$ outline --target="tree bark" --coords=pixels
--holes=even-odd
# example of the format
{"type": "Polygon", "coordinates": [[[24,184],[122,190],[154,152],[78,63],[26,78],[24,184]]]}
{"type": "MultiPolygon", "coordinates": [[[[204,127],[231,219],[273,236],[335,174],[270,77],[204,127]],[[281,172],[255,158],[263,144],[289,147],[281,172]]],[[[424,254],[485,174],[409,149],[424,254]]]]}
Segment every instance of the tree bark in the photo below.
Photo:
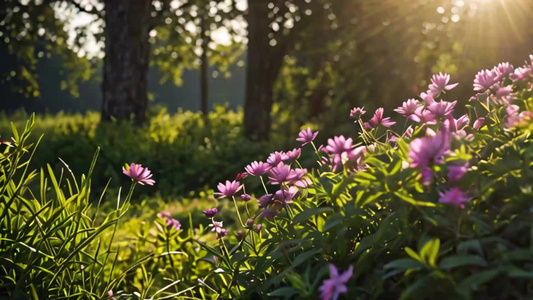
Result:
{"type": "Polygon", "coordinates": [[[247,71],[246,94],[244,116],[244,128],[246,137],[255,140],[268,140],[270,131],[271,121],[271,110],[273,102],[273,87],[283,59],[283,53],[278,53],[269,43],[268,33],[270,32],[269,25],[270,21],[268,17],[269,11],[268,6],[269,0],[249,0],[248,15],[247,14],[248,30],[247,71]]]}
{"type": "Polygon", "coordinates": [[[114,0],[105,0],[105,52],[102,89],[103,94],[102,121],[119,120],[130,120],[132,116],[136,125],[142,125],[146,118],[147,98],[147,80],[150,48],[149,35],[151,0],[118,1],[114,0]]]}

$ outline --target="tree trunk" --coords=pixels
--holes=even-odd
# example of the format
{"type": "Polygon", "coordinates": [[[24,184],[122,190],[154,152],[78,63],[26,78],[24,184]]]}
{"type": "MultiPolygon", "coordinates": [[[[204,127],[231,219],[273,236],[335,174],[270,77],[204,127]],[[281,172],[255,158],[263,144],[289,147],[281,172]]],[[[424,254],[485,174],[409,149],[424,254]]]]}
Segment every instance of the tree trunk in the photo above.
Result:
{"type": "Polygon", "coordinates": [[[151,0],[120,1],[112,0],[105,0],[105,38],[106,42],[104,63],[102,121],[108,121],[113,118],[119,120],[129,120],[133,117],[135,124],[140,125],[145,121],[147,104],[147,81],[150,47],[148,38],[151,4],[151,0]]]}
{"type": "Polygon", "coordinates": [[[201,22],[200,35],[202,42],[201,66],[200,73],[201,98],[201,109],[202,113],[207,121],[207,116],[209,111],[208,104],[209,94],[208,77],[209,79],[208,70],[208,63],[209,65],[207,54],[208,49],[209,39],[206,34],[207,26],[207,19],[206,21],[207,16],[204,10],[204,15],[201,22]]]}
{"type": "Polygon", "coordinates": [[[268,140],[270,131],[271,121],[271,110],[273,102],[273,87],[283,58],[283,54],[276,54],[275,47],[270,47],[269,42],[268,33],[270,32],[268,15],[269,11],[268,6],[269,0],[249,0],[248,15],[247,14],[248,30],[247,71],[246,94],[244,116],[244,125],[245,135],[252,140],[268,140]]]}

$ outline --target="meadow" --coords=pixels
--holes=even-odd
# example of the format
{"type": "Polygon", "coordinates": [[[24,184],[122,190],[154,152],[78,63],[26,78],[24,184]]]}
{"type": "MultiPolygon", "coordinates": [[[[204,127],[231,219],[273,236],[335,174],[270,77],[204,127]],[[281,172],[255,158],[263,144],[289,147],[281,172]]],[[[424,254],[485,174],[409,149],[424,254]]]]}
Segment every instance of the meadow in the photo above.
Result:
{"type": "Polygon", "coordinates": [[[520,68],[504,63],[476,74],[471,99],[451,99],[448,94],[457,84],[448,74],[434,74],[426,91],[404,102],[399,108],[368,111],[362,106],[345,112],[346,124],[351,123],[351,133],[327,135],[337,129],[305,124],[291,135],[282,130],[268,141],[250,142],[242,133],[242,113],[220,107],[209,114],[155,112],[146,125],[139,127],[130,122],[99,123],[100,114],[16,115],[3,116],[0,125],[0,296],[12,299],[229,299],[285,298],[317,299],[528,299],[533,293],[533,147],[531,136],[533,126],[533,55],[520,68]]]}

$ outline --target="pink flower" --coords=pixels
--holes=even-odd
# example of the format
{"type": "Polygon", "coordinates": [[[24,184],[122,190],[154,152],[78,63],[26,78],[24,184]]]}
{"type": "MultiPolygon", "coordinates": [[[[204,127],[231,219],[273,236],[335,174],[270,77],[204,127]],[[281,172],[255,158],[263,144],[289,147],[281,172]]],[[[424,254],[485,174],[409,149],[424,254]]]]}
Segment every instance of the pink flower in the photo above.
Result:
{"type": "Polygon", "coordinates": [[[498,101],[502,104],[508,104],[511,99],[513,91],[513,89],[511,85],[503,87],[496,86],[499,87],[493,97],[495,98],[496,102],[499,102],[496,100],[500,100],[502,101],[498,101]]]}
{"type": "Polygon", "coordinates": [[[305,169],[297,169],[291,170],[290,166],[280,163],[275,167],[271,168],[269,172],[270,174],[269,179],[271,184],[280,184],[284,182],[294,182],[301,179],[308,171],[305,169]]]}
{"type": "Polygon", "coordinates": [[[131,165],[123,167],[123,173],[128,176],[133,180],[137,182],[142,185],[146,184],[148,185],[152,185],[156,182],[151,178],[152,176],[151,172],[148,168],[144,168],[139,164],[131,163],[131,165]]]}
{"type": "Polygon", "coordinates": [[[165,218],[169,218],[171,217],[171,213],[167,211],[163,211],[159,213],[158,212],[157,217],[167,219],[165,218]]]}
{"type": "Polygon", "coordinates": [[[276,191],[274,196],[274,200],[280,201],[284,203],[291,203],[294,196],[298,193],[298,189],[296,187],[292,186],[287,190],[280,190],[276,191]]]}
{"type": "Polygon", "coordinates": [[[341,135],[342,136],[336,136],[332,139],[328,139],[328,145],[321,149],[326,153],[331,155],[335,154],[339,155],[350,150],[351,150],[353,141],[351,137],[347,139],[345,137],[341,135]]]}
{"type": "Polygon", "coordinates": [[[455,125],[457,130],[461,130],[462,129],[470,123],[470,119],[469,119],[468,115],[464,115],[459,118],[460,119],[455,120],[455,125]]]}
{"type": "Polygon", "coordinates": [[[227,180],[225,184],[221,183],[219,183],[217,187],[219,191],[218,193],[214,193],[215,195],[219,195],[219,199],[220,198],[228,197],[229,198],[235,195],[235,193],[236,193],[242,189],[242,185],[237,181],[236,180],[232,181],[227,180]]]}
{"type": "Polygon", "coordinates": [[[504,123],[505,128],[509,128],[514,126],[515,123],[519,121],[519,117],[518,113],[519,109],[519,106],[515,105],[509,105],[506,109],[506,115],[504,116],[505,124],[504,123]]]}
{"type": "Polygon", "coordinates": [[[251,175],[256,176],[260,176],[265,174],[271,167],[269,164],[262,162],[255,161],[245,167],[246,172],[251,175]]]}
{"type": "Polygon", "coordinates": [[[451,102],[452,103],[445,101],[441,100],[440,102],[435,102],[427,107],[427,109],[432,115],[433,119],[440,119],[448,117],[453,111],[457,101],[451,102]]]}
{"type": "MultiPolygon", "coordinates": [[[[432,113],[423,106],[419,106],[415,111],[414,114],[410,115],[409,119],[410,119],[418,123],[434,123],[435,119],[433,113],[432,113]]],[[[436,103],[437,102],[433,101],[432,104],[436,103]]]]}
{"type": "Polygon", "coordinates": [[[513,73],[508,76],[513,80],[511,81],[519,81],[527,79],[529,77],[533,77],[533,67],[529,67],[525,66],[526,67],[520,67],[515,69],[513,73]]]}
{"type": "Polygon", "coordinates": [[[350,112],[350,116],[356,119],[358,119],[362,117],[366,112],[364,109],[364,107],[354,107],[350,112]]]}
{"type": "Polygon", "coordinates": [[[464,203],[469,201],[471,199],[466,196],[466,193],[461,190],[457,187],[455,187],[445,192],[441,192],[440,194],[440,198],[439,202],[448,204],[463,208],[466,206],[462,203],[464,203]]]}
{"type": "Polygon", "coordinates": [[[494,67],[492,71],[496,73],[497,74],[495,78],[496,81],[500,81],[514,72],[514,66],[507,62],[503,62],[505,63],[501,63],[494,67]]]}
{"type": "Polygon", "coordinates": [[[224,229],[223,228],[223,221],[217,222],[218,221],[213,221],[211,225],[209,225],[213,227],[212,231],[214,231],[219,234],[221,234],[224,229]]]}
{"type": "Polygon", "coordinates": [[[479,118],[474,122],[473,127],[473,128],[478,130],[483,126],[485,119],[486,118],[481,117],[479,118]]]}
{"type": "Polygon", "coordinates": [[[306,145],[308,143],[312,142],[316,137],[319,132],[318,131],[314,132],[308,127],[306,130],[303,130],[299,132],[299,137],[295,140],[303,143],[302,146],[306,145]]]}
{"type": "Polygon", "coordinates": [[[474,81],[474,91],[484,91],[488,89],[497,82],[496,78],[497,74],[496,72],[489,70],[480,70],[476,75],[474,81]]]}
{"type": "Polygon", "coordinates": [[[420,105],[418,101],[414,99],[409,99],[403,103],[402,106],[395,109],[393,110],[396,112],[406,117],[408,117],[415,113],[416,110],[420,105]]]}
{"type": "Polygon", "coordinates": [[[434,95],[429,91],[426,92],[428,93],[422,93],[420,94],[420,98],[426,102],[427,104],[431,104],[435,101],[433,97],[434,95]]]}
{"type": "Polygon", "coordinates": [[[282,162],[282,160],[284,153],[279,151],[274,151],[276,152],[271,153],[267,159],[267,163],[272,166],[272,167],[277,165],[282,162]]]}
{"type": "Polygon", "coordinates": [[[391,121],[390,122],[390,117],[383,118],[384,110],[383,108],[378,108],[375,112],[374,116],[367,122],[363,123],[366,130],[370,130],[378,127],[380,124],[385,127],[389,127],[395,124],[397,122],[391,121]]]}
{"type": "Polygon", "coordinates": [[[252,199],[252,197],[248,194],[242,194],[241,196],[242,200],[246,202],[252,199]]]}
{"type": "Polygon", "coordinates": [[[167,227],[172,228],[176,230],[180,230],[181,228],[181,224],[178,220],[170,218],[168,218],[167,217],[166,222],[167,227]]]}
{"type": "Polygon", "coordinates": [[[340,294],[347,292],[346,282],[352,277],[353,271],[353,266],[350,266],[347,271],[339,275],[338,271],[335,265],[331,264],[329,265],[330,273],[330,279],[324,280],[320,288],[321,294],[321,300],[337,300],[340,294]]]}
{"type": "Polygon", "coordinates": [[[410,143],[409,159],[411,160],[411,167],[415,168],[419,168],[423,169],[431,165],[432,163],[441,161],[442,157],[447,150],[449,150],[450,142],[449,137],[449,133],[440,130],[434,137],[430,137],[418,138],[414,140],[410,143]]]}
{"type": "Polygon", "coordinates": [[[286,163],[291,163],[300,157],[301,153],[301,148],[295,148],[295,149],[288,151],[282,154],[282,161],[286,163]]]}
{"type": "Polygon", "coordinates": [[[446,90],[450,90],[457,86],[458,84],[459,83],[452,84],[448,84],[448,83],[450,79],[450,75],[448,74],[439,73],[432,76],[431,80],[431,84],[429,86],[429,90],[433,95],[437,95],[446,90]]]}

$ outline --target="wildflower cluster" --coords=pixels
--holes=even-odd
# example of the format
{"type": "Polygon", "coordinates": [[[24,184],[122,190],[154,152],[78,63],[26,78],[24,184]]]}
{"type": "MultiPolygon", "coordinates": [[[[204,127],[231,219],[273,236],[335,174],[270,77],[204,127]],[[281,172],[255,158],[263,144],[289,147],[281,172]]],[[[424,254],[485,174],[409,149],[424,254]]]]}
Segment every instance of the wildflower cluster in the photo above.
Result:
{"type": "MultiPolygon", "coordinates": [[[[231,255],[220,253],[229,261],[240,252],[253,256],[238,271],[228,264],[228,270],[243,275],[233,277],[248,296],[252,294],[276,296],[298,293],[304,297],[319,289],[322,299],[336,299],[343,293],[355,294],[356,286],[373,286],[372,277],[364,274],[385,274],[381,282],[391,280],[399,285],[401,271],[419,272],[439,268],[448,270],[452,256],[443,258],[441,265],[437,265],[441,240],[447,242],[449,251],[483,235],[478,215],[486,215],[495,188],[509,185],[509,181],[503,181],[493,172],[506,172],[497,157],[515,151],[521,153],[515,164],[522,165],[524,152],[504,145],[519,138],[523,146],[533,151],[527,142],[533,115],[530,111],[533,97],[533,55],[524,66],[517,68],[508,63],[502,63],[490,70],[484,70],[475,75],[473,87],[477,94],[468,101],[447,99],[448,93],[456,87],[449,74],[440,73],[433,76],[427,90],[394,110],[404,121],[404,128],[399,132],[395,121],[385,114],[384,108],[378,108],[369,119],[363,120],[366,113],[364,107],[355,107],[349,113],[358,125],[358,134],[351,137],[340,135],[328,139],[326,144],[317,148],[314,142],[319,132],[307,128],[299,132],[297,140],[302,146],[288,151],[274,151],[263,161],[254,161],[244,167],[245,175],[238,175],[236,180],[218,184],[218,196],[233,199],[241,225],[236,234],[238,241],[231,255]],[[309,143],[318,160],[318,167],[311,171],[302,167],[298,160],[309,143]],[[265,192],[258,195],[246,193],[246,183],[258,179],[265,192]],[[323,274],[328,268],[331,276],[319,283],[308,274],[323,274]],[[465,105],[469,113],[458,117],[453,114],[459,105],[465,105]],[[421,236],[420,254],[408,247],[421,236]],[[244,203],[245,213],[237,204],[236,196],[242,191],[239,202],[244,203]],[[250,199],[257,199],[257,208],[247,206],[250,199]],[[354,267],[358,272],[360,278],[354,279],[354,267]],[[242,222],[244,212],[248,217],[246,223],[242,222]],[[347,270],[342,275],[337,267],[347,270]],[[404,248],[410,258],[403,257],[404,248]]],[[[475,274],[456,272],[443,275],[446,280],[468,279],[475,274]]],[[[469,295],[475,291],[474,286],[458,287],[449,293],[469,295]]],[[[432,290],[428,284],[419,284],[425,295],[438,295],[441,291],[432,290]]],[[[527,175],[504,175],[517,176],[513,184],[523,185],[532,172],[527,175]]],[[[404,292],[396,290],[390,294],[393,298],[404,292]]],[[[384,293],[376,287],[366,292],[384,293]]],[[[214,217],[211,211],[203,211],[210,218],[214,217]]],[[[501,212],[496,208],[490,215],[497,215],[501,212]]],[[[425,278],[424,272],[414,278],[425,278]]],[[[518,201],[508,205],[524,205],[518,201]]],[[[514,194],[517,199],[524,195],[514,194]]]]}

